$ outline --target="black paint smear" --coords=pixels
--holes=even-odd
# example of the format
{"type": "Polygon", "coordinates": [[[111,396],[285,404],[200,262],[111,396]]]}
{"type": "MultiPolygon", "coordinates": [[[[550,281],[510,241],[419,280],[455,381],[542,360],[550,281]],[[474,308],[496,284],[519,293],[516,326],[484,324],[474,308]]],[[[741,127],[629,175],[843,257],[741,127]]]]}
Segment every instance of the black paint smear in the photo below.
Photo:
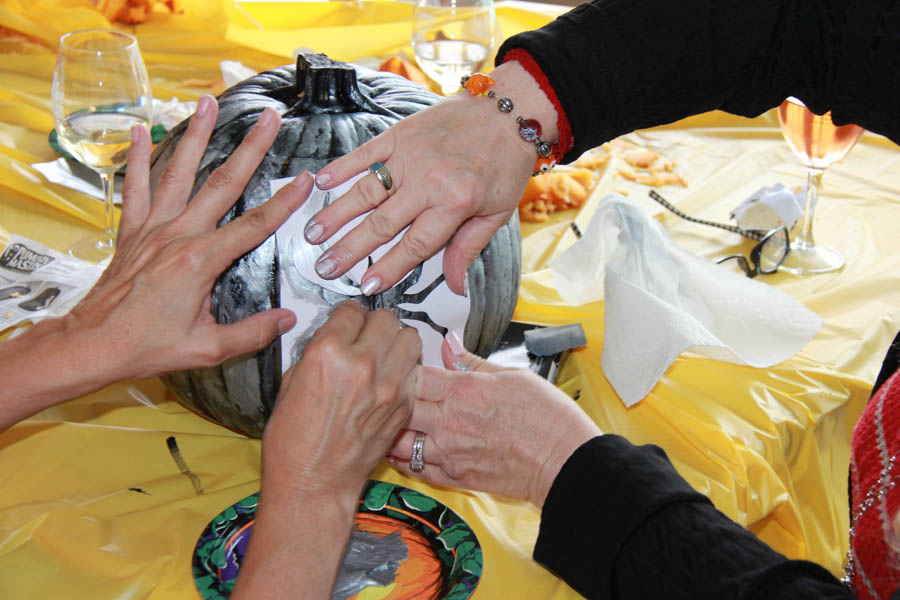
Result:
{"type": "Polygon", "coordinates": [[[132,487],[128,488],[128,491],[132,491],[138,493],[140,493],[146,495],[151,495],[150,493],[146,491],[141,488],[135,487],[132,487]]]}
{"type": "Polygon", "coordinates": [[[174,436],[171,436],[167,438],[166,442],[168,449],[180,471],[190,479],[195,490],[198,495],[202,494],[204,491],[201,481],[187,466],[181,454],[174,436]]]}

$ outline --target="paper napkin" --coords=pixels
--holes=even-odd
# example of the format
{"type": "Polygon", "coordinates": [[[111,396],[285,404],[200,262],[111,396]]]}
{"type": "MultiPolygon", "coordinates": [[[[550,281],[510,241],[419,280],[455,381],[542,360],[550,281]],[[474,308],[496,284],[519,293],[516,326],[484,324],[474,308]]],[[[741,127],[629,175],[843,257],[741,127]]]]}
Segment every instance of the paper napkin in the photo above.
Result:
{"type": "Polygon", "coordinates": [[[731,211],[730,216],[743,229],[762,231],[767,231],[783,225],[789,230],[803,214],[804,210],[795,194],[779,182],[773,185],[761,188],[748,197],[731,211]]]}
{"type": "Polygon", "coordinates": [[[822,318],[777,288],[739,274],[680,248],[668,236],[662,226],[618,194],[603,197],[582,238],[550,263],[556,287],[562,298],[575,305],[605,299],[605,333],[601,363],[609,381],[627,407],[637,403],[649,393],[675,358],[688,349],[701,356],[757,367],[770,367],[796,354],[812,339],[822,324],[822,318]]]}

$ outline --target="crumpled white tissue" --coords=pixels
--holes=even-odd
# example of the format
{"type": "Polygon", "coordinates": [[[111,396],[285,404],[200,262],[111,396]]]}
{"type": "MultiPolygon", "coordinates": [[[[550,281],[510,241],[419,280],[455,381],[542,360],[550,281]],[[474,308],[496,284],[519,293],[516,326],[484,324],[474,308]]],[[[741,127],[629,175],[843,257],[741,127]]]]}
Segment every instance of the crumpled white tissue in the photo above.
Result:
{"type": "Polygon", "coordinates": [[[730,216],[743,229],[762,231],[767,231],[783,225],[790,230],[803,213],[803,208],[793,192],[780,183],[761,188],[748,197],[731,211],[730,216]]]}
{"type": "Polygon", "coordinates": [[[549,264],[559,296],[575,306],[605,298],[605,331],[601,362],[606,377],[627,407],[641,401],[652,389],[675,358],[688,349],[708,358],[765,368],[792,357],[809,342],[822,325],[822,318],[777,288],[746,277],[682,249],[669,238],[662,226],[620,195],[614,194],[602,198],[582,238],[549,264]]]}
{"type": "Polygon", "coordinates": [[[197,105],[197,101],[179,101],[177,97],[172,97],[169,101],[164,101],[154,98],[153,101],[153,112],[152,125],[162,125],[166,131],[168,131],[184,120],[191,116],[195,112],[197,105]]]}

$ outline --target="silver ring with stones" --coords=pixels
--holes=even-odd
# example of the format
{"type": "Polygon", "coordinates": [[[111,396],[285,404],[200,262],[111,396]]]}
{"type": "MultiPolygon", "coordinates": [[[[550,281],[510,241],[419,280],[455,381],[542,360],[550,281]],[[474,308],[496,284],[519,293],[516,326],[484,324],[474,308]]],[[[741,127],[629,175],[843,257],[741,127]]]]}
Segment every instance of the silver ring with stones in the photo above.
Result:
{"type": "Polygon", "coordinates": [[[415,472],[422,472],[425,466],[423,454],[424,444],[426,433],[417,430],[415,436],[413,443],[410,464],[411,470],[415,472]]]}
{"type": "Polygon", "coordinates": [[[376,162],[369,166],[369,170],[373,173],[383,186],[386,191],[390,191],[392,187],[392,178],[389,170],[382,162],[376,162]]]}

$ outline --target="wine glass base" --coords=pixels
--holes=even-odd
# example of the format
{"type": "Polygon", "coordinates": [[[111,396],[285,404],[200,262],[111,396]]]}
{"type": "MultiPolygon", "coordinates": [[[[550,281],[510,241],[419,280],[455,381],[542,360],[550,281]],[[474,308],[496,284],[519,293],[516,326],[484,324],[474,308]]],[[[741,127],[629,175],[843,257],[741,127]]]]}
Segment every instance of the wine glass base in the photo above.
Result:
{"type": "Polygon", "coordinates": [[[803,275],[823,273],[839,270],[844,266],[845,262],[844,258],[838,250],[827,246],[809,245],[801,245],[791,244],[790,251],[779,269],[796,275],[803,275]]]}
{"type": "Polygon", "coordinates": [[[114,233],[102,232],[90,236],[76,242],[68,250],[68,255],[90,262],[98,263],[110,256],[114,253],[116,244],[116,237],[114,233]]]}

